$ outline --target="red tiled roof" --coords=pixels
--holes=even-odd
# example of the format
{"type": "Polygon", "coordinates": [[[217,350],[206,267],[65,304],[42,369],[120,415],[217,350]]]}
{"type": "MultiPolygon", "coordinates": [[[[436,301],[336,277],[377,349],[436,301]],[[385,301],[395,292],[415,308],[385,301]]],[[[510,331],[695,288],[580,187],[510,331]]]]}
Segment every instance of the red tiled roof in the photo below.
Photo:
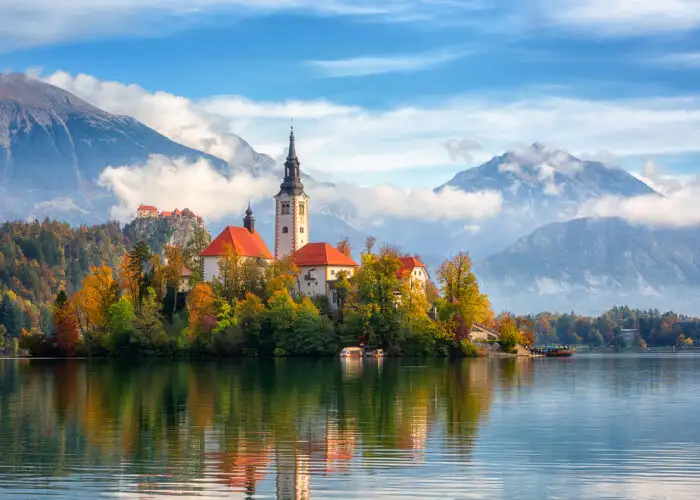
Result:
{"type": "Polygon", "coordinates": [[[156,207],[147,205],[140,205],[138,208],[139,211],[153,211],[157,212],[158,210],[156,207]]]}
{"type": "Polygon", "coordinates": [[[327,243],[309,243],[296,252],[294,259],[294,263],[299,267],[310,266],[342,266],[357,267],[358,265],[355,261],[327,243]]]}
{"type": "Polygon", "coordinates": [[[220,257],[226,255],[226,247],[229,246],[240,256],[247,257],[260,257],[269,260],[273,259],[272,255],[264,241],[258,232],[250,233],[246,228],[227,226],[200,255],[204,257],[208,256],[213,257],[220,257]]]}
{"type": "Polygon", "coordinates": [[[397,276],[401,277],[404,276],[404,273],[410,273],[416,268],[426,268],[426,266],[419,260],[413,257],[401,257],[399,258],[402,267],[397,272],[397,276]]]}
{"type": "Polygon", "coordinates": [[[167,211],[163,211],[160,215],[164,217],[168,217],[172,216],[172,212],[167,211]]]}
{"type": "Polygon", "coordinates": [[[181,213],[181,211],[180,210],[176,208],[173,213],[175,215],[180,215],[181,213]]]}

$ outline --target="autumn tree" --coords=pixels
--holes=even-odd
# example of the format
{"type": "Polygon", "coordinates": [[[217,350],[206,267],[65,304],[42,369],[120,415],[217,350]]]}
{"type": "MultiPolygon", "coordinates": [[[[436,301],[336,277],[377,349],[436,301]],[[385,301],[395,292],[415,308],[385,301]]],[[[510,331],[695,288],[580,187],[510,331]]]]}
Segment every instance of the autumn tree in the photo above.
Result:
{"type": "Polygon", "coordinates": [[[213,329],[216,324],[216,310],[215,308],[216,296],[213,289],[210,284],[202,282],[195,285],[190,293],[188,302],[189,318],[189,330],[190,340],[195,340],[200,335],[208,335],[213,329]]]}
{"type": "Polygon", "coordinates": [[[348,237],[344,237],[336,244],[336,248],[343,254],[348,257],[351,257],[351,249],[348,237]]]}
{"type": "Polygon", "coordinates": [[[510,314],[506,314],[501,318],[499,318],[499,342],[503,350],[504,351],[510,353],[514,351],[517,345],[522,342],[522,338],[521,333],[514,318],[510,314]]]}
{"type": "Polygon", "coordinates": [[[438,275],[442,294],[442,300],[440,316],[444,320],[450,322],[456,341],[461,341],[469,338],[471,328],[474,322],[481,322],[488,318],[491,313],[491,308],[487,295],[481,293],[475,276],[472,271],[470,257],[465,253],[461,252],[451,259],[444,261],[440,267],[438,275]]]}
{"type": "Polygon", "coordinates": [[[109,307],[119,299],[119,285],[114,279],[113,269],[106,265],[90,268],[89,274],[84,279],[81,288],[72,299],[76,309],[78,324],[85,338],[89,339],[95,330],[104,330],[107,324],[109,307]]]}
{"type": "Polygon", "coordinates": [[[295,288],[300,270],[294,263],[293,256],[289,255],[276,260],[266,268],[264,277],[265,283],[265,298],[271,298],[277,291],[285,291],[290,294],[294,293],[295,288]]]}
{"type": "Polygon", "coordinates": [[[60,291],[54,303],[54,318],[55,324],[54,326],[57,346],[62,352],[69,356],[74,355],[76,347],[80,340],[80,333],[78,329],[75,307],[69,300],[64,291],[60,291]]]}

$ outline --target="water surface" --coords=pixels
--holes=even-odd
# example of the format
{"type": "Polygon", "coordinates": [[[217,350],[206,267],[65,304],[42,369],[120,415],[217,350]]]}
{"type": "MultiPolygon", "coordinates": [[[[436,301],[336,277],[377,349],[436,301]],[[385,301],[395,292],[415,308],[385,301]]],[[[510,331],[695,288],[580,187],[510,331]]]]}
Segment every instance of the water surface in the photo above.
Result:
{"type": "Polygon", "coordinates": [[[173,495],[189,498],[423,498],[567,499],[571,498],[696,499],[700,490],[700,356],[681,354],[584,355],[568,360],[389,360],[378,361],[302,360],[201,362],[144,361],[127,363],[100,361],[0,360],[0,498],[163,498],[173,495]]]}

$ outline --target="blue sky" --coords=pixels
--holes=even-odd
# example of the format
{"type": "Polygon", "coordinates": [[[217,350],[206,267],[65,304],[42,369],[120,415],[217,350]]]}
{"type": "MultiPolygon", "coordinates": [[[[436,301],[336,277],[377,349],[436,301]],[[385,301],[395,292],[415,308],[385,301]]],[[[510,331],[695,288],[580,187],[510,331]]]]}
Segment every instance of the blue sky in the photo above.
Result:
{"type": "MultiPolygon", "coordinates": [[[[146,10],[135,1],[33,0],[21,7],[0,6],[3,66],[19,72],[38,67],[45,78],[60,72],[89,75],[97,81],[138,85],[147,96],[160,91],[190,100],[192,106],[227,120],[227,131],[240,134],[259,150],[275,155],[283,148],[290,115],[296,110],[301,154],[310,170],[336,180],[356,180],[360,172],[365,183],[392,183],[407,187],[439,185],[452,175],[508,148],[538,140],[580,154],[613,154],[617,163],[639,172],[647,158],[673,174],[695,174],[700,126],[700,95],[696,84],[700,70],[700,6],[697,0],[529,0],[520,2],[500,0],[239,0],[154,0],[146,10]],[[468,138],[480,145],[456,161],[444,151],[444,141],[468,138]],[[241,99],[256,108],[248,115],[240,116],[241,99]],[[224,100],[237,103],[230,112],[218,113],[224,100]],[[325,110],[305,111],[322,104],[325,110]]],[[[68,89],[114,112],[124,111],[93,84],[89,91],[69,80],[68,89]]],[[[156,123],[134,105],[127,109],[151,126],[156,123]]]]}

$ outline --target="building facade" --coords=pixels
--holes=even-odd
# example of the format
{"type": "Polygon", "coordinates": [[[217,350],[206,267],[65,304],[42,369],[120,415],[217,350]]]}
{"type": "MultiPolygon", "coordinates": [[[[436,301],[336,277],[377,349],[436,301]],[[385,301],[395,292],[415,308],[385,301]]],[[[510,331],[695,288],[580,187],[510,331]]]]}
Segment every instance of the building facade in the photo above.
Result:
{"type": "Polygon", "coordinates": [[[355,261],[327,243],[309,243],[294,254],[294,263],[300,270],[296,284],[296,293],[308,296],[325,296],[332,310],[336,310],[342,305],[335,286],[342,272],[349,279],[360,267],[355,261]]]}
{"type": "Polygon", "coordinates": [[[243,223],[243,227],[227,226],[200,255],[203,260],[203,280],[212,283],[219,273],[219,259],[233,253],[245,260],[253,260],[262,267],[272,263],[273,256],[259,233],[255,230],[253,213],[249,205],[243,223]]]}
{"type": "Polygon", "coordinates": [[[274,252],[276,260],[293,254],[306,245],[309,241],[309,197],[304,191],[304,187],[301,180],[300,163],[296,153],[294,131],[290,132],[290,141],[287,159],[284,165],[284,179],[280,187],[280,191],[275,197],[275,247],[274,252]]]}

